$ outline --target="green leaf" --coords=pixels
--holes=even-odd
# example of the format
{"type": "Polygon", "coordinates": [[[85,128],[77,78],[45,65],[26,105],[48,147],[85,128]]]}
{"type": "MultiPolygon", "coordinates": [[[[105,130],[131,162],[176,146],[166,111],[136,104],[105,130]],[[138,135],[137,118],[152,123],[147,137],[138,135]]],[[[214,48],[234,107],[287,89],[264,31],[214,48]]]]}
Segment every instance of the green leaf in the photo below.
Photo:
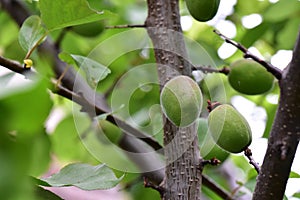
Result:
{"type": "Polygon", "coordinates": [[[71,55],[76,62],[79,67],[82,68],[86,75],[87,81],[90,83],[94,83],[95,85],[100,81],[104,79],[109,73],[111,73],[110,69],[109,69],[105,66],[87,57],[82,56],[78,55],[71,55]]]}
{"type": "Polygon", "coordinates": [[[265,102],[261,105],[263,105],[267,113],[267,116],[266,127],[264,131],[263,138],[268,138],[272,128],[276,113],[276,112],[278,105],[276,105],[266,102],[268,101],[263,101],[265,102]]]}
{"type": "Polygon", "coordinates": [[[281,0],[269,7],[263,14],[264,21],[265,20],[271,22],[277,22],[288,19],[290,17],[295,13],[299,12],[300,8],[300,1],[296,0],[281,0]],[[287,12],[282,12],[284,11],[289,11],[287,12]]]}
{"type": "Polygon", "coordinates": [[[60,55],[58,55],[60,59],[61,60],[71,65],[76,65],[76,63],[72,56],[71,55],[71,54],[64,52],[60,53],[58,54],[60,55]]]}
{"type": "Polygon", "coordinates": [[[296,192],[298,193],[295,193],[294,192],[293,197],[300,198],[300,192],[296,192]]]}
{"type": "Polygon", "coordinates": [[[119,144],[119,142],[123,135],[122,132],[119,127],[116,126],[108,121],[104,120],[100,120],[98,122],[98,126],[101,128],[100,132],[96,133],[97,135],[97,139],[98,139],[102,142],[98,145],[105,144],[119,144]]]}
{"type": "Polygon", "coordinates": [[[250,1],[237,1],[237,4],[235,6],[235,13],[233,13],[241,16],[248,15],[255,13],[258,13],[265,9],[265,7],[269,5],[269,3],[268,1],[252,0],[250,1]]]}
{"type": "Polygon", "coordinates": [[[288,200],[288,198],[285,194],[283,200],[288,200]]]}
{"type": "MultiPolygon", "coordinates": [[[[129,190],[130,194],[132,195],[132,199],[136,199],[151,200],[159,200],[161,199],[159,193],[154,190],[150,188],[145,188],[142,183],[143,182],[139,182],[139,183],[132,185],[131,189],[130,187],[129,190]]],[[[215,200],[217,199],[213,198],[211,198],[215,200]]]]}
{"type": "Polygon", "coordinates": [[[0,95],[0,107],[2,107],[0,116],[2,121],[0,123],[2,130],[12,131],[15,130],[20,133],[19,137],[25,137],[35,135],[41,132],[44,128],[44,123],[48,116],[52,107],[52,101],[47,90],[47,83],[43,80],[39,80],[35,82],[30,84],[24,84],[22,88],[6,88],[4,87],[3,91],[0,95]]]}
{"type": "Polygon", "coordinates": [[[52,186],[50,185],[46,182],[38,178],[31,176],[30,175],[31,182],[35,184],[36,185],[48,187],[52,186]]]}
{"type": "Polygon", "coordinates": [[[86,116],[76,116],[76,122],[72,115],[70,115],[65,118],[59,123],[54,131],[50,136],[53,151],[59,160],[68,161],[74,160],[78,160],[86,162],[90,162],[93,158],[84,146],[78,134],[84,132],[90,125],[90,119],[86,116]]]}
{"type": "Polygon", "coordinates": [[[300,178],[300,174],[299,174],[295,172],[291,172],[289,178],[300,178]]]}
{"type": "Polygon", "coordinates": [[[77,66],[81,68],[84,72],[86,76],[87,81],[91,86],[95,87],[98,83],[100,81],[107,77],[108,74],[111,73],[110,69],[103,65],[87,57],[76,55],[71,54],[67,55],[66,53],[62,53],[64,54],[60,54],[60,58],[64,61],[70,64],[76,63],[77,66]],[[73,61],[71,60],[72,58],[73,60],[73,61]]]}
{"type": "Polygon", "coordinates": [[[90,8],[86,0],[54,0],[56,1],[50,0],[40,0],[40,5],[41,17],[43,21],[46,25],[49,30],[53,30],[76,25],[92,22],[113,17],[115,15],[110,12],[105,10],[101,11],[97,11],[90,8]]]}
{"type": "MultiPolygon", "coordinates": [[[[283,49],[291,49],[294,47],[298,33],[299,26],[300,22],[300,20],[297,16],[297,18],[290,19],[285,25],[283,29],[281,30],[277,36],[278,46],[278,48],[283,49]]],[[[300,10],[299,11],[300,13],[300,10]]]]}
{"type": "Polygon", "coordinates": [[[126,106],[123,104],[120,106],[121,107],[113,111],[106,113],[101,114],[96,117],[97,120],[106,120],[108,116],[112,115],[116,113],[120,110],[126,106]]]}
{"type": "Polygon", "coordinates": [[[34,48],[44,40],[47,33],[47,32],[43,26],[42,27],[42,22],[39,16],[34,15],[29,17],[28,17],[22,25],[22,26],[19,33],[19,42],[21,46],[25,51],[29,51],[34,48]]]}
{"type": "Polygon", "coordinates": [[[51,146],[49,136],[45,131],[43,133],[41,130],[40,134],[36,135],[35,137],[31,139],[31,151],[30,168],[29,173],[32,175],[38,176],[47,171],[49,167],[50,159],[51,161],[50,154],[50,150],[51,146]]]}
{"type": "Polygon", "coordinates": [[[88,190],[107,189],[114,187],[120,182],[123,177],[117,178],[111,169],[106,166],[107,165],[101,164],[96,166],[92,166],[87,164],[77,163],[68,165],[62,169],[59,173],[55,174],[48,178],[41,179],[46,182],[50,185],[54,187],[71,186],[75,186],[84,190],[88,190]]]}
{"type": "Polygon", "coordinates": [[[243,37],[241,41],[241,44],[248,48],[251,46],[260,38],[269,30],[270,24],[266,23],[262,23],[254,28],[247,31],[245,35],[243,37]]]}
{"type": "Polygon", "coordinates": [[[19,31],[19,27],[17,25],[8,14],[7,12],[0,12],[0,27],[3,27],[1,28],[0,37],[0,44],[1,48],[4,48],[10,45],[15,39],[18,35],[19,31]]]}

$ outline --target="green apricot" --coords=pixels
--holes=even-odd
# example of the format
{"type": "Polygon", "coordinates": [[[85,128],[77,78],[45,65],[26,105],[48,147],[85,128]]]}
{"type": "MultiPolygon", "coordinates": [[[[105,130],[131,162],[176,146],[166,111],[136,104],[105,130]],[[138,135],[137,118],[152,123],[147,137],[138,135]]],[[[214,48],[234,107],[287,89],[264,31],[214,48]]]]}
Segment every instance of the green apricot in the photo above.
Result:
{"type": "Polygon", "coordinates": [[[273,87],[274,83],[274,79],[273,75],[266,70],[266,69],[256,62],[252,60],[244,59],[235,62],[231,64],[231,68],[229,73],[228,75],[228,79],[231,86],[237,91],[244,94],[251,95],[255,95],[264,93],[268,91],[273,87]]]}
{"type": "Polygon", "coordinates": [[[79,25],[75,26],[73,26],[71,30],[77,34],[82,36],[85,37],[95,37],[102,33],[105,27],[102,21],[95,21],[97,22],[93,22],[79,25]]]}
{"type": "Polygon", "coordinates": [[[198,85],[194,80],[187,76],[182,76],[182,75],[174,78],[167,82],[163,88],[160,95],[160,101],[162,109],[167,118],[173,123],[177,126],[182,127],[188,126],[194,122],[198,118],[201,111],[202,105],[202,94],[198,85]]]}
{"type": "Polygon", "coordinates": [[[247,148],[251,144],[252,140],[252,135],[250,127],[246,120],[236,109],[231,106],[227,104],[223,104],[218,106],[211,111],[209,115],[208,120],[209,132],[211,133],[212,137],[216,143],[218,145],[225,150],[232,153],[237,153],[241,152],[247,148]]]}
{"type": "Polygon", "coordinates": [[[186,0],[186,4],[189,11],[192,17],[199,21],[204,22],[209,20],[213,18],[216,14],[217,13],[220,2],[220,0],[186,0]]]}
{"type": "Polygon", "coordinates": [[[204,118],[199,118],[198,121],[198,135],[200,150],[200,154],[204,159],[208,160],[214,158],[216,158],[222,162],[224,162],[227,158],[229,155],[229,153],[218,146],[215,142],[211,136],[210,132],[209,134],[208,124],[208,120],[204,118]]]}

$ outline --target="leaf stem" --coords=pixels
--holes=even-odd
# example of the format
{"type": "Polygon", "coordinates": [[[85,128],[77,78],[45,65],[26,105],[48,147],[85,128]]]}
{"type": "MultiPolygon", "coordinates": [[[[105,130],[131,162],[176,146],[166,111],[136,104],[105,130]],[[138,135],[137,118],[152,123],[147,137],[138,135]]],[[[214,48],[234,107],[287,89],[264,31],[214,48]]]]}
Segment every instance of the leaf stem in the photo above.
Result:
{"type": "Polygon", "coordinates": [[[33,52],[38,46],[45,38],[49,33],[49,31],[46,31],[41,37],[35,44],[27,53],[24,59],[28,59],[30,57],[33,52]]]}

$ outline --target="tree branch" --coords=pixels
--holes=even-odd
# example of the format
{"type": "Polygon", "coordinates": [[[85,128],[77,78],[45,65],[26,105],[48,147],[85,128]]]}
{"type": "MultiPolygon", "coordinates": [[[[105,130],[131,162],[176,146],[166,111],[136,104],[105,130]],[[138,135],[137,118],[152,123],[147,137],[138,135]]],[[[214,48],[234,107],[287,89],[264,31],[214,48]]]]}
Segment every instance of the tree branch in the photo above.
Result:
{"type": "Polygon", "coordinates": [[[271,64],[265,61],[254,55],[245,47],[241,44],[234,41],[224,35],[218,31],[216,30],[213,31],[222,38],[228,43],[231,44],[236,47],[244,53],[244,57],[246,58],[250,58],[257,62],[266,68],[266,70],[270,72],[272,74],[279,80],[281,79],[282,75],[282,74],[281,70],[277,68],[271,64]]]}
{"type": "Polygon", "coordinates": [[[122,25],[108,26],[104,27],[107,29],[117,29],[132,28],[146,28],[146,25],[145,24],[141,24],[133,25],[128,24],[126,25],[122,25]]]}
{"type": "Polygon", "coordinates": [[[252,152],[251,149],[248,148],[244,151],[244,155],[249,159],[249,163],[254,167],[258,174],[260,173],[260,168],[259,166],[255,161],[252,156],[252,152]]]}
{"type": "Polygon", "coordinates": [[[24,68],[20,63],[13,60],[10,60],[5,58],[1,56],[0,57],[0,65],[1,65],[9,69],[14,72],[22,74],[26,76],[26,74],[36,74],[31,70],[29,69],[31,68],[24,68]]]}
{"type": "Polygon", "coordinates": [[[192,66],[192,70],[202,71],[204,73],[221,73],[227,75],[229,74],[230,70],[228,67],[224,66],[224,67],[220,69],[212,68],[209,66],[208,67],[202,66],[192,66]]]}
{"type": "Polygon", "coordinates": [[[299,82],[300,78],[300,31],[294,48],[292,60],[288,67],[283,72],[282,78],[279,83],[281,93],[277,112],[269,138],[267,151],[261,168],[261,171],[258,177],[253,197],[253,200],[279,200],[283,199],[287,181],[289,177],[290,171],[300,138],[300,93],[300,86],[299,82]]]}

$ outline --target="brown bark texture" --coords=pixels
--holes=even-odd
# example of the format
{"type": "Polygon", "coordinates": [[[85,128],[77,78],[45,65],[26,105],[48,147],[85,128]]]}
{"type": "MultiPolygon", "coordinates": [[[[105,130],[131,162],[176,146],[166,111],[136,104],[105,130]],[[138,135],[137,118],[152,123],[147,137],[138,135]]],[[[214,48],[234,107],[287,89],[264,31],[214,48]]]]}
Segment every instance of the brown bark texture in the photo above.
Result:
{"type": "MultiPolygon", "coordinates": [[[[182,200],[185,199],[200,199],[201,177],[201,173],[202,169],[200,159],[200,155],[198,145],[197,130],[196,123],[194,123],[188,127],[180,128],[171,123],[167,118],[164,118],[164,149],[166,162],[165,177],[162,186],[164,190],[162,194],[162,199],[182,200]]],[[[153,43],[159,78],[161,87],[168,81],[176,76],[181,74],[189,76],[191,75],[191,66],[188,61],[186,48],[184,42],[180,23],[179,4],[179,0],[148,0],[148,16],[145,23],[148,33],[153,43]]]]}

